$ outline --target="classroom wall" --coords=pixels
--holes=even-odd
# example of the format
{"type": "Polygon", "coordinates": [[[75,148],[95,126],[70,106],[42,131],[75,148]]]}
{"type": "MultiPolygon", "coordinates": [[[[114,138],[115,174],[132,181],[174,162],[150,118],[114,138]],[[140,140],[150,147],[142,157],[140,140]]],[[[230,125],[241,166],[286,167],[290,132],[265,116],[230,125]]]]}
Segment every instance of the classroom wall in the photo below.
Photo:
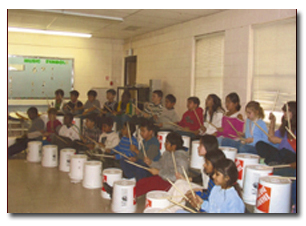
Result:
{"type": "Polygon", "coordinates": [[[284,19],[296,16],[296,10],[287,9],[249,10],[237,9],[239,10],[229,10],[209,16],[201,18],[139,36],[127,41],[124,46],[124,52],[132,47],[137,58],[137,83],[149,84],[150,79],[162,79],[162,89],[165,94],[173,93],[177,98],[176,110],[181,116],[186,109],[186,99],[193,94],[194,50],[195,39],[193,37],[225,30],[224,71],[222,103],[229,92],[236,91],[240,96],[243,107],[251,98],[252,74],[252,25],[284,19]]]}
{"type": "MultiPolygon", "coordinates": [[[[87,91],[94,87],[110,87],[110,81],[113,81],[113,87],[115,87],[122,84],[123,54],[123,40],[117,40],[94,38],[80,38],[57,36],[52,36],[8,32],[8,55],[14,55],[37,56],[49,57],[70,58],[74,58],[74,88],[80,92],[80,100],[84,102],[87,100],[87,91]],[[107,81],[107,76],[109,77],[107,81]]],[[[40,101],[36,100],[21,101],[16,100],[12,101],[9,100],[9,104],[31,105],[32,104],[46,104],[45,100],[40,101]]],[[[64,96],[69,99],[69,93],[64,96]]]]}

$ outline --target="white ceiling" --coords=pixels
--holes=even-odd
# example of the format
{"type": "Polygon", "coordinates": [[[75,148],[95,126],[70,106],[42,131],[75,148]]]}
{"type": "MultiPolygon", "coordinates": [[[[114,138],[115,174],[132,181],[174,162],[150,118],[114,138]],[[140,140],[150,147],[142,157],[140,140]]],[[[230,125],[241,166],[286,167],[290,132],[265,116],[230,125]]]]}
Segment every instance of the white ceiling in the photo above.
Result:
{"type": "Polygon", "coordinates": [[[219,9],[64,9],[66,10],[60,9],[55,10],[57,13],[46,10],[31,10],[27,9],[22,10],[8,9],[8,26],[13,27],[31,28],[38,29],[87,33],[91,33],[94,37],[118,39],[126,39],[177,24],[192,20],[201,17],[224,11],[219,9]],[[116,20],[101,19],[80,16],[68,15],[64,13],[76,13],[114,17],[118,17],[124,19],[120,21],[116,20]]]}

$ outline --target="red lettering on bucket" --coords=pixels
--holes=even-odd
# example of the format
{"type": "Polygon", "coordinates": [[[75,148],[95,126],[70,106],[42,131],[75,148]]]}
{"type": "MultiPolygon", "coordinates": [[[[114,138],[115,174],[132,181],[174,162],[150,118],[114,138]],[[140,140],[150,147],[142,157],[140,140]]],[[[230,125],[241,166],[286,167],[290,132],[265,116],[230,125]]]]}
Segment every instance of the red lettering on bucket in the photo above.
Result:
{"type": "Polygon", "coordinates": [[[160,135],[159,134],[158,138],[160,145],[160,151],[162,148],[162,138],[164,138],[160,135]]]}
{"type": "Polygon", "coordinates": [[[148,199],[146,199],[146,203],[145,208],[150,207],[152,207],[152,201],[148,199]]]}
{"type": "Polygon", "coordinates": [[[244,161],[243,160],[235,159],[235,163],[237,168],[238,174],[238,180],[242,180],[243,170],[244,161]]]}
{"type": "Polygon", "coordinates": [[[134,186],[133,189],[133,205],[136,205],[136,186],[134,186]]]}
{"type": "Polygon", "coordinates": [[[258,186],[257,197],[256,204],[256,208],[261,211],[265,213],[269,213],[269,209],[271,196],[271,189],[270,187],[266,187],[262,185],[259,182],[258,186]]]}
{"type": "Polygon", "coordinates": [[[105,175],[103,175],[103,183],[106,182],[107,182],[107,176],[105,175]]]}

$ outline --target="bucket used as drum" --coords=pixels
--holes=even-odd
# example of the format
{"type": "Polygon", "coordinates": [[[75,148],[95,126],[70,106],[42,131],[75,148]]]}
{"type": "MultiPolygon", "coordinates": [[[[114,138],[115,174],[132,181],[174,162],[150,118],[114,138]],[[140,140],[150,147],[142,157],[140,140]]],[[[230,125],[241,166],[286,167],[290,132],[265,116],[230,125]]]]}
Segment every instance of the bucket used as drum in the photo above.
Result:
{"type": "Polygon", "coordinates": [[[57,167],[58,165],[58,149],[57,145],[46,145],[42,147],[42,152],[41,163],[43,167],[57,167]]]}
{"type": "Polygon", "coordinates": [[[161,155],[166,151],[165,147],[164,143],[165,145],[167,135],[171,132],[169,131],[160,131],[157,133],[157,137],[159,141],[160,145],[160,151],[161,155]]]}
{"type": "MultiPolygon", "coordinates": [[[[114,182],[122,179],[122,171],[121,169],[113,168],[103,169],[103,183],[107,183],[109,186],[113,187],[113,184],[114,182]]],[[[102,198],[107,199],[111,199],[109,194],[106,191],[104,187],[102,187],[101,192],[101,194],[102,198]]]]}
{"type": "Polygon", "coordinates": [[[226,157],[227,158],[233,160],[231,161],[235,161],[236,156],[237,152],[237,148],[224,146],[220,146],[219,149],[222,150],[226,157]]]}
{"type": "Polygon", "coordinates": [[[245,167],[245,174],[243,184],[243,198],[244,202],[250,205],[255,205],[256,203],[257,187],[258,189],[259,178],[264,176],[268,176],[273,174],[273,168],[265,165],[261,165],[259,164],[257,165],[249,165],[245,167]]]}
{"type": "Polygon", "coordinates": [[[69,172],[70,170],[70,168],[71,156],[75,154],[76,152],[76,150],[71,148],[64,148],[66,149],[61,149],[60,152],[60,161],[59,170],[65,172],[69,172]]]}
{"type": "Polygon", "coordinates": [[[170,201],[167,199],[171,197],[170,196],[166,191],[161,191],[157,190],[155,191],[151,191],[146,194],[146,201],[145,208],[161,208],[161,209],[165,208],[170,205],[171,205],[170,201]]]}
{"type": "Polygon", "coordinates": [[[135,181],[125,180],[121,180],[114,182],[113,190],[112,201],[111,207],[113,212],[118,213],[134,213],[136,210],[136,190],[135,192],[136,186],[135,188],[136,183],[135,181]]]}
{"type": "Polygon", "coordinates": [[[256,213],[290,213],[291,188],[291,183],[290,179],[286,178],[282,178],[277,176],[266,176],[260,178],[257,191],[256,204],[254,211],[256,213]]]}
{"type": "Polygon", "coordinates": [[[242,189],[243,187],[243,183],[245,167],[248,165],[252,165],[257,164],[259,163],[259,159],[260,159],[259,155],[243,153],[241,153],[236,155],[235,162],[238,172],[238,176],[237,183],[239,184],[242,189]]]}
{"type": "Polygon", "coordinates": [[[39,162],[41,161],[42,149],[42,142],[40,141],[30,141],[29,143],[28,141],[27,148],[28,152],[27,153],[27,161],[30,162],[39,162]]]}
{"type": "Polygon", "coordinates": [[[82,183],[83,187],[90,189],[92,189],[101,188],[102,186],[102,174],[101,176],[102,170],[102,162],[98,161],[86,161],[84,167],[84,175],[82,183]]]}
{"type": "Polygon", "coordinates": [[[171,210],[163,208],[148,208],[144,209],[143,213],[151,214],[152,213],[172,213],[171,210]]]}
{"type": "Polygon", "coordinates": [[[183,141],[183,147],[186,147],[188,150],[189,152],[190,148],[190,144],[191,138],[188,136],[183,135],[182,137],[183,141]]]}
{"type": "Polygon", "coordinates": [[[69,175],[72,183],[76,183],[80,182],[83,178],[84,170],[84,165],[87,159],[87,156],[83,154],[77,154],[71,156],[70,165],[70,171],[69,175]]]}

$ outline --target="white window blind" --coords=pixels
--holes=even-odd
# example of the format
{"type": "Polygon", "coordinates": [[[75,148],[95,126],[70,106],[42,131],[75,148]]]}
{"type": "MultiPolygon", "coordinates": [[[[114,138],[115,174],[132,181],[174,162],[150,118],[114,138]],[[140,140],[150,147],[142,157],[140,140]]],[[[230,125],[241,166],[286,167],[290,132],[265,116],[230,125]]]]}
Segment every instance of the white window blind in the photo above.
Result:
{"type": "Polygon", "coordinates": [[[266,114],[265,120],[268,121],[267,119],[270,111],[274,109],[274,113],[277,117],[277,122],[279,125],[282,114],[281,107],[288,101],[296,100],[296,18],[289,19],[271,23],[253,26],[254,53],[253,76],[253,88],[252,99],[258,101],[264,109],[266,114]]]}
{"type": "Polygon", "coordinates": [[[205,106],[205,100],[207,96],[212,93],[218,95],[221,99],[222,97],[223,84],[222,80],[223,76],[224,54],[224,32],[215,33],[207,35],[196,38],[195,51],[195,79],[194,83],[195,85],[194,90],[194,94],[200,99],[202,108],[206,107],[205,106]]]}

